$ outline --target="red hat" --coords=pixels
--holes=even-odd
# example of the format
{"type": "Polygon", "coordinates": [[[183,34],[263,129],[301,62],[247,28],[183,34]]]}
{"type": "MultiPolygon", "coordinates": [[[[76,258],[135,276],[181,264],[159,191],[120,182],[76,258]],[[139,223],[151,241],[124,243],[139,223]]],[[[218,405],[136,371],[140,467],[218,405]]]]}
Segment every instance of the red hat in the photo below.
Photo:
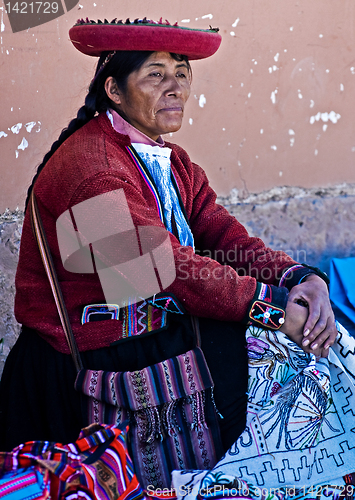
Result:
{"type": "Polygon", "coordinates": [[[86,20],[81,19],[69,30],[70,39],[76,48],[83,53],[92,56],[100,56],[103,51],[154,51],[175,53],[185,55],[190,59],[202,59],[213,55],[219,47],[221,42],[221,37],[218,33],[218,28],[205,30],[194,29],[172,25],[167,22],[163,24],[161,18],[159,23],[145,19],[131,22],[128,18],[125,22],[113,20],[110,24],[107,20],[95,22],[86,18],[86,20]]]}

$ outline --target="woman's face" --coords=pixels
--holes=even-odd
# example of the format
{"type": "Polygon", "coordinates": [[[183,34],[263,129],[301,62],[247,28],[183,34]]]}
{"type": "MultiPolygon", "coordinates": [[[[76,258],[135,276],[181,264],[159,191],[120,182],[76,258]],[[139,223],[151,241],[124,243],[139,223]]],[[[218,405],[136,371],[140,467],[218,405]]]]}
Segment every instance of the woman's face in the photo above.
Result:
{"type": "Polygon", "coordinates": [[[117,97],[114,101],[118,112],[132,125],[155,141],[160,135],[179,130],[181,126],[185,104],[190,94],[191,77],[187,63],[183,61],[175,61],[168,52],[154,52],[143,64],[140,68],[129,75],[124,93],[119,88],[117,97]]]}

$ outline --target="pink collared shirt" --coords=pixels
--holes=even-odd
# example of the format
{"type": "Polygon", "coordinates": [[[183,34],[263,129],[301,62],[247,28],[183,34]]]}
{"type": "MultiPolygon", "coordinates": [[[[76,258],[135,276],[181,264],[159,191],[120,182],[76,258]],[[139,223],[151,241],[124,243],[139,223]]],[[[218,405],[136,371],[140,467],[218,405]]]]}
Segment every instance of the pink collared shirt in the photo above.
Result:
{"type": "Polygon", "coordinates": [[[125,120],[114,110],[110,108],[106,113],[114,129],[119,133],[124,135],[128,135],[132,143],[140,143],[148,145],[155,146],[163,147],[165,143],[161,136],[159,136],[156,142],[137,129],[130,124],[125,120]]]}

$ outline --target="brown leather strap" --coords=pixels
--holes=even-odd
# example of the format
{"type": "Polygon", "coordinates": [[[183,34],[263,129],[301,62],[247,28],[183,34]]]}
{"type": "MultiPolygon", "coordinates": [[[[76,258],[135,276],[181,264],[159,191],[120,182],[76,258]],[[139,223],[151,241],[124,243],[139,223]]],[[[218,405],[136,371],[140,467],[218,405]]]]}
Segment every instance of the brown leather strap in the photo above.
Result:
{"type": "Polygon", "coordinates": [[[61,322],[69,348],[77,371],[81,370],[83,367],[78,348],[72,331],[68,314],[60,287],[47,239],[45,233],[34,193],[34,189],[32,192],[30,202],[30,213],[32,226],[38,245],[46,273],[49,280],[53,295],[61,322]]]}
{"type": "Polygon", "coordinates": [[[199,318],[196,316],[191,316],[191,320],[193,328],[194,333],[196,338],[196,345],[197,347],[201,347],[201,337],[199,323],[199,318]]]}

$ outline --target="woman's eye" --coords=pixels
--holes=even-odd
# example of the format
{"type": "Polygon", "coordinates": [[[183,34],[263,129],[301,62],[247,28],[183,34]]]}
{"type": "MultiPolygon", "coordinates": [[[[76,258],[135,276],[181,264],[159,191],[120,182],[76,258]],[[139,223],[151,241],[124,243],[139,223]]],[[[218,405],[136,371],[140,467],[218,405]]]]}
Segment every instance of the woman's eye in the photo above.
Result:
{"type": "Polygon", "coordinates": [[[161,77],[162,76],[160,72],[153,72],[155,73],[151,73],[150,76],[157,77],[161,77]]]}

